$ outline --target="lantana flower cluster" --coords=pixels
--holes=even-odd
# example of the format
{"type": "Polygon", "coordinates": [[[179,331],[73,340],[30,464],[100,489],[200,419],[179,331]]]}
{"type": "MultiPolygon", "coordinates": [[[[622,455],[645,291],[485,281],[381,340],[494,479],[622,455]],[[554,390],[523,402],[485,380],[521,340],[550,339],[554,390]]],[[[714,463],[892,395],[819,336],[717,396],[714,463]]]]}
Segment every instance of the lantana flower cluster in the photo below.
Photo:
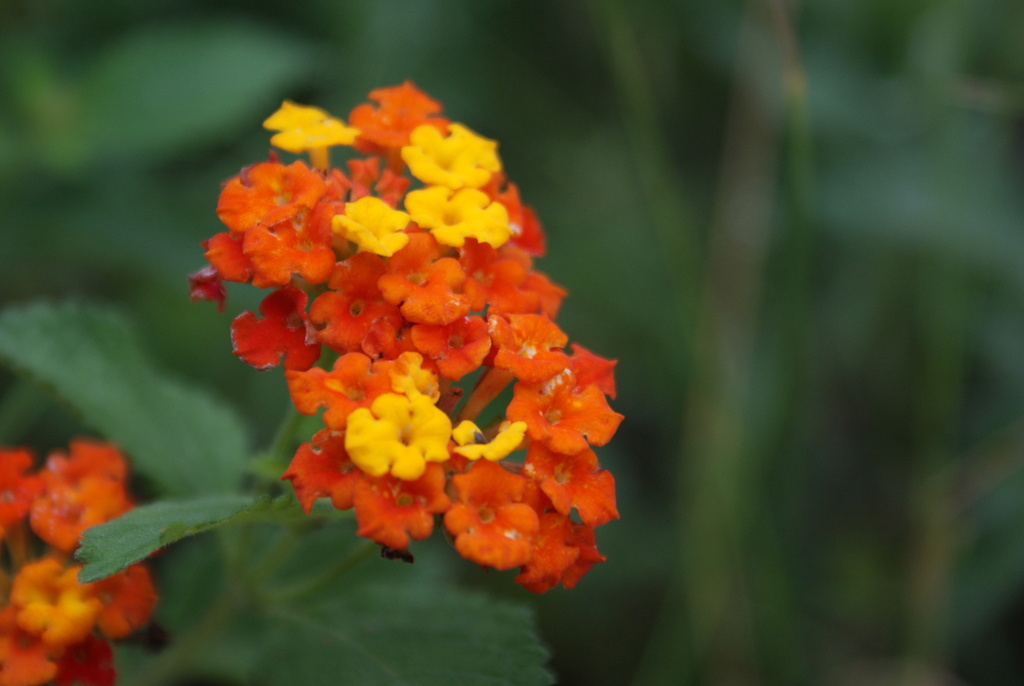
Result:
{"type": "Polygon", "coordinates": [[[223,186],[216,212],[227,229],[203,243],[209,266],[190,277],[193,298],[224,302],[226,280],[270,290],[256,313],[246,311],[235,319],[230,330],[235,354],[258,370],[283,365],[291,397],[299,413],[322,416],[324,427],[298,448],[285,474],[307,512],[316,498],[329,497],[336,508],[354,509],[359,534],[398,552],[431,534],[439,516],[457,551],[465,558],[500,571],[520,567],[517,582],[534,592],[574,585],[602,557],[595,546],[594,528],[618,517],[612,475],[600,467],[592,447],[607,444],[623,418],[607,404],[615,396],[614,363],[572,343],[554,321],[566,291],[532,266],[545,251],[545,237],[534,213],[505,174],[496,143],[441,115],[441,105],[409,83],[376,90],[343,121],[321,110],[286,102],[263,125],[276,132],[270,143],[290,153],[308,153],[309,161],[281,162],[276,155],[245,168],[223,186]],[[350,152],[344,168],[330,165],[330,152],[337,147],[350,152]],[[494,401],[510,386],[512,399],[499,409],[494,401]]]}
{"type": "Polygon", "coordinates": [[[123,638],[147,624],[158,596],[147,568],[139,563],[93,584],[78,581],[79,566],[71,559],[84,529],[116,518],[134,506],[126,489],[127,469],[123,455],[112,445],[82,439],[71,442],[69,453],[52,452],[43,466],[35,471],[32,452],[21,448],[0,448],[0,600],[0,686],[32,686],[38,684],[109,686],[116,680],[110,641],[123,638]]]}

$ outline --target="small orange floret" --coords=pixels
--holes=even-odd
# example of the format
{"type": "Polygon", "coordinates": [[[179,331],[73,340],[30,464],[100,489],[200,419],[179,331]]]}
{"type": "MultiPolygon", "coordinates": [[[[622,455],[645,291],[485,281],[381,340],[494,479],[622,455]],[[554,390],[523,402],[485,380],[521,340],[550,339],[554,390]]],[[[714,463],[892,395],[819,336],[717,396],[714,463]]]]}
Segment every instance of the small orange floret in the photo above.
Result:
{"type": "Polygon", "coordinates": [[[330,228],[335,209],[328,203],[320,203],[309,213],[300,213],[289,219],[273,224],[261,224],[249,230],[243,240],[243,252],[252,265],[252,283],[259,288],[288,285],[292,280],[294,274],[311,284],[318,284],[327,280],[334,266],[336,258],[332,245],[333,237],[330,228]]]}
{"type": "Polygon", "coordinates": [[[49,683],[57,671],[57,667],[52,658],[52,651],[39,638],[24,631],[16,622],[18,607],[8,604],[0,613],[0,686],[25,686],[49,683]]]}
{"type": "Polygon", "coordinates": [[[532,553],[533,539],[539,528],[538,516],[534,509],[521,502],[527,483],[523,477],[511,473],[496,463],[483,460],[474,463],[467,473],[454,475],[452,481],[459,498],[444,516],[445,526],[455,537],[455,546],[460,555],[479,564],[501,570],[510,569],[527,563],[532,553]]]}
{"type": "Polygon", "coordinates": [[[468,239],[461,250],[460,261],[467,276],[464,291],[469,298],[473,311],[482,311],[487,307],[489,314],[526,314],[540,311],[540,295],[526,288],[529,264],[509,257],[506,250],[498,250],[489,245],[468,239]]]}
{"type": "Polygon", "coordinates": [[[321,175],[311,170],[302,161],[295,161],[288,167],[276,162],[260,162],[245,169],[237,176],[228,181],[221,193],[216,213],[234,236],[240,236],[260,224],[271,226],[290,219],[301,213],[310,211],[325,193],[326,185],[321,175]]]}
{"type": "Polygon", "coordinates": [[[599,526],[619,516],[616,508],[614,479],[611,473],[599,468],[596,454],[589,448],[576,455],[566,455],[552,451],[539,442],[530,444],[522,474],[538,481],[541,489],[550,499],[554,508],[563,515],[569,515],[571,508],[575,507],[581,519],[592,526],[599,526]]]}
{"type": "Polygon", "coordinates": [[[433,531],[434,515],[445,512],[451,503],[445,492],[445,475],[443,467],[436,463],[428,463],[422,476],[415,480],[408,481],[389,475],[365,478],[356,489],[354,503],[358,527],[357,534],[375,541],[390,548],[403,549],[409,545],[410,539],[421,540],[428,537],[433,531]]]}
{"type": "Polygon", "coordinates": [[[370,104],[362,104],[353,109],[349,116],[349,122],[361,132],[355,144],[356,149],[365,153],[379,154],[408,145],[411,131],[421,124],[428,124],[435,127],[442,133],[447,133],[448,119],[437,115],[442,111],[442,105],[415,87],[409,80],[400,85],[370,91],[368,98],[377,103],[377,108],[370,104]]]}
{"type": "Polygon", "coordinates": [[[394,254],[388,261],[386,274],[380,277],[378,284],[386,300],[400,306],[401,313],[412,323],[441,325],[448,324],[468,314],[470,309],[469,299],[459,291],[466,278],[457,260],[447,257],[438,259],[439,253],[436,241],[429,234],[415,233],[409,235],[409,244],[394,254]]]}
{"type": "Polygon", "coordinates": [[[309,514],[314,501],[321,497],[329,497],[334,507],[340,510],[352,509],[354,493],[357,485],[363,478],[364,474],[350,459],[344,447],[344,434],[325,429],[314,435],[312,442],[302,444],[296,452],[288,468],[282,476],[281,480],[289,480],[303,509],[309,514]]]}
{"type": "Polygon", "coordinates": [[[611,410],[602,392],[595,385],[577,389],[572,371],[566,370],[547,382],[531,384],[520,382],[515,385],[513,399],[507,408],[507,419],[514,421],[524,421],[527,425],[527,434],[532,440],[544,442],[551,450],[565,454],[577,454],[587,449],[588,445],[605,445],[614,434],[624,416],[611,410]]]}
{"type": "Polygon", "coordinates": [[[103,605],[97,618],[97,625],[103,635],[110,639],[124,638],[148,622],[156,603],[157,595],[148,569],[138,563],[116,574],[91,584],[92,591],[103,605]]]}
{"type": "Polygon", "coordinates": [[[494,367],[511,371],[521,382],[536,383],[546,381],[569,367],[569,358],[561,349],[569,341],[565,333],[545,315],[504,315],[491,315],[488,319],[488,325],[497,353],[494,359],[494,367]]]}
{"type": "Polygon", "coordinates": [[[515,581],[533,593],[543,593],[558,585],[565,573],[579,557],[580,550],[569,542],[573,539],[572,521],[566,516],[556,512],[548,512],[541,515],[539,532],[535,538],[531,559],[522,568],[515,581]]]}
{"type": "Polygon", "coordinates": [[[614,371],[617,361],[604,358],[597,355],[577,344],[573,343],[569,346],[573,352],[572,367],[576,380],[577,389],[592,385],[609,397],[614,399],[616,395],[616,389],[614,375],[614,371]]]}
{"type": "Polygon", "coordinates": [[[338,358],[329,372],[317,367],[304,371],[286,371],[286,379],[294,403],[299,412],[309,415],[315,414],[320,407],[327,407],[323,417],[326,426],[337,431],[345,430],[348,415],[357,408],[370,406],[377,396],[391,391],[391,379],[386,375],[376,374],[371,368],[371,359],[364,354],[353,351],[338,358]]]}
{"type": "Polygon", "coordinates": [[[242,283],[248,282],[252,277],[254,267],[250,259],[244,254],[242,238],[236,238],[228,232],[222,232],[216,234],[202,244],[205,251],[204,255],[210,264],[224,280],[242,283]]]}
{"type": "Polygon", "coordinates": [[[46,558],[23,566],[13,581],[10,596],[10,603],[18,608],[17,623],[25,631],[40,638],[49,647],[58,649],[79,641],[91,632],[102,606],[101,601],[94,596],[91,588],[78,582],[77,575],[81,568],[77,566],[66,568],[54,558],[46,558]]]}
{"type": "Polygon", "coordinates": [[[45,492],[33,501],[30,512],[30,524],[33,531],[47,543],[68,553],[77,547],[80,534],[88,527],[103,523],[122,514],[132,507],[124,486],[126,475],[126,464],[119,451],[111,445],[87,440],[76,440],[70,444],[70,457],[57,452],[50,456],[41,474],[46,486],[45,492]]]}
{"type": "Polygon", "coordinates": [[[256,369],[267,370],[284,362],[284,368],[290,370],[306,370],[316,363],[320,355],[320,344],[315,341],[305,310],[307,298],[306,294],[296,287],[288,285],[272,293],[263,300],[259,309],[264,318],[258,319],[253,312],[244,312],[232,321],[231,334],[234,354],[256,369]]]}
{"type": "Polygon", "coordinates": [[[491,348],[491,341],[485,321],[479,315],[459,319],[447,325],[418,324],[412,327],[412,341],[420,352],[436,362],[438,370],[443,377],[453,380],[457,380],[479,368],[491,348]]]}
{"type": "Polygon", "coordinates": [[[391,320],[398,327],[401,323],[401,316],[397,306],[384,301],[377,285],[378,278],[385,273],[385,265],[381,257],[371,252],[359,252],[336,265],[328,283],[332,289],[318,296],[310,309],[310,319],[321,328],[317,335],[320,341],[339,353],[360,351],[364,339],[375,321],[384,318],[391,320]]]}

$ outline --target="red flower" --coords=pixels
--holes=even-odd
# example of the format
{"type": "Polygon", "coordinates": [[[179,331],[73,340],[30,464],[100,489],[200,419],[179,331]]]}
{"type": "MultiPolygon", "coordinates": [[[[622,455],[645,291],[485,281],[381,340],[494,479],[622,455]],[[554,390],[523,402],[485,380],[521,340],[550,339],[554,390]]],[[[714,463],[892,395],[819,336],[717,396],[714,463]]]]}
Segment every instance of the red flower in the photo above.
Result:
{"type": "Polygon", "coordinates": [[[218,312],[223,312],[226,295],[226,290],[222,282],[222,276],[214,266],[210,265],[188,276],[190,301],[194,302],[200,300],[212,301],[217,303],[218,312]]]}
{"type": "Polygon", "coordinates": [[[306,370],[316,363],[320,355],[320,344],[316,342],[305,312],[307,297],[303,291],[289,285],[276,291],[264,299],[259,308],[264,317],[258,320],[252,312],[244,312],[233,321],[231,331],[234,354],[256,369],[265,370],[279,365],[283,357],[285,370],[306,370]]]}
{"type": "Polygon", "coordinates": [[[33,458],[31,452],[25,449],[0,449],[0,539],[2,539],[4,530],[16,525],[23,520],[28,513],[33,500],[42,492],[44,485],[42,478],[36,475],[25,474],[33,466],[33,458]]]}
{"type": "Polygon", "coordinates": [[[113,653],[109,643],[91,633],[80,642],[66,648],[57,665],[57,672],[53,679],[54,686],[113,686],[116,681],[116,672],[113,665],[113,653]]]}

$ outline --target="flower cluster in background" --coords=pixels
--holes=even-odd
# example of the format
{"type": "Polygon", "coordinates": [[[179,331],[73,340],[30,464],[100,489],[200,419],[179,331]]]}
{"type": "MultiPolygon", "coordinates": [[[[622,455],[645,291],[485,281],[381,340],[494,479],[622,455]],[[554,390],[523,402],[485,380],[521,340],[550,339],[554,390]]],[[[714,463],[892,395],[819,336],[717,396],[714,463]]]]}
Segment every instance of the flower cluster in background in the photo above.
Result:
{"type": "Polygon", "coordinates": [[[114,683],[115,675],[110,640],[124,638],[148,622],[157,598],[149,571],[139,563],[93,584],[78,582],[79,567],[71,559],[84,529],[116,518],[134,506],[126,489],[127,466],[120,452],[112,445],[83,440],[72,441],[68,454],[52,452],[44,466],[35,472],[33,456],[27,449],[0,449],[0,548],[4,565],[0,567],[0,596],[4,603],[0,613],[0,686],[42,684],[104,686],[114,683]]]}
{"type": "Polygon", "coordinates": [[[608,443],[622,419],[606,402],[615,395],[614,363],[572,343],[554,321],[565,291],[533,267],[533,259],[543,255],[546,242],[538,220],[504,172],[496,143],[441,115],[441,105],[409,84],[376,90],[343,121],[316,108],[286,103],[265,122],[275,146],[293,153],[308,153],[310,162],[281,163],[276,157],[247,167],[223,186],[217,211],[227,230],[203,243],[209,266],[190,277],[192,298],[224,302],[226,280],[272,290],[255,313],[246,312],[234,319],[231,332],[235,355],[260,370],[283,365],[294,406],[305,415],[321,413],[325,427],[300,446],[285,474],[305,509],[322,496],[341,509],[354,508],[359,534],[398,551],[431,534],[438,514],[462,557],[499,570],[520,568],[517,582],[538,593],[560,584],[569,589],[602,557],[595,546],[594,528],[618,517],[612,474],[600,468],[592,447],[608,443]],[[354,152],[343,169],[331,166],[329,151],[340,145],[354,152]]]}

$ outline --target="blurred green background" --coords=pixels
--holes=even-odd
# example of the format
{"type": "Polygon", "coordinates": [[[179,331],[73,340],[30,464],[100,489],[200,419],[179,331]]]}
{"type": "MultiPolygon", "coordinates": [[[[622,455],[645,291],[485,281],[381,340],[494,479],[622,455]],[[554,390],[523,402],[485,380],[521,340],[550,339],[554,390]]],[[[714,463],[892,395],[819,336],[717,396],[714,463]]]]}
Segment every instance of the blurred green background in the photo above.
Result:
{"type": "MultiPolygon", "coordinates": [[[[251,421],[254,445],[265,444],[288,402],[280,373],[258,374],[232,357],[228,336],[229,317],[258,302],[252,288],[231,289],[227,313],[188,301],[185,275],[203,265],[199,242],[220,229],[214,211],[220,182],[269,150],[260,122],[287,97],[343,116],[373,88],[410,80],[444,103],[449,116],[500,142],[504,165],[549,232],[549,254],[537,266],[570,291],[559,320],[571,339],[619,361],[617,410],[628,418],[600,458],[616,476],[621,518],[597,532],[607,558],[574,589],[532,597],[502,575],[461,568],[466,582],[534,606],[561,684],[1024,684],[1024,32],[1024,4],[1018,0],[807,2],[661,2],[650,0],[379,2],[228,0],[0,0],[0,301],[5,305],[40,296],[100,298],[128,310],[158,363],[236,405],[251,421]]],[[[55,446],[80,429],[73,419],[3,373],[0,442],[55,446]]]]}

